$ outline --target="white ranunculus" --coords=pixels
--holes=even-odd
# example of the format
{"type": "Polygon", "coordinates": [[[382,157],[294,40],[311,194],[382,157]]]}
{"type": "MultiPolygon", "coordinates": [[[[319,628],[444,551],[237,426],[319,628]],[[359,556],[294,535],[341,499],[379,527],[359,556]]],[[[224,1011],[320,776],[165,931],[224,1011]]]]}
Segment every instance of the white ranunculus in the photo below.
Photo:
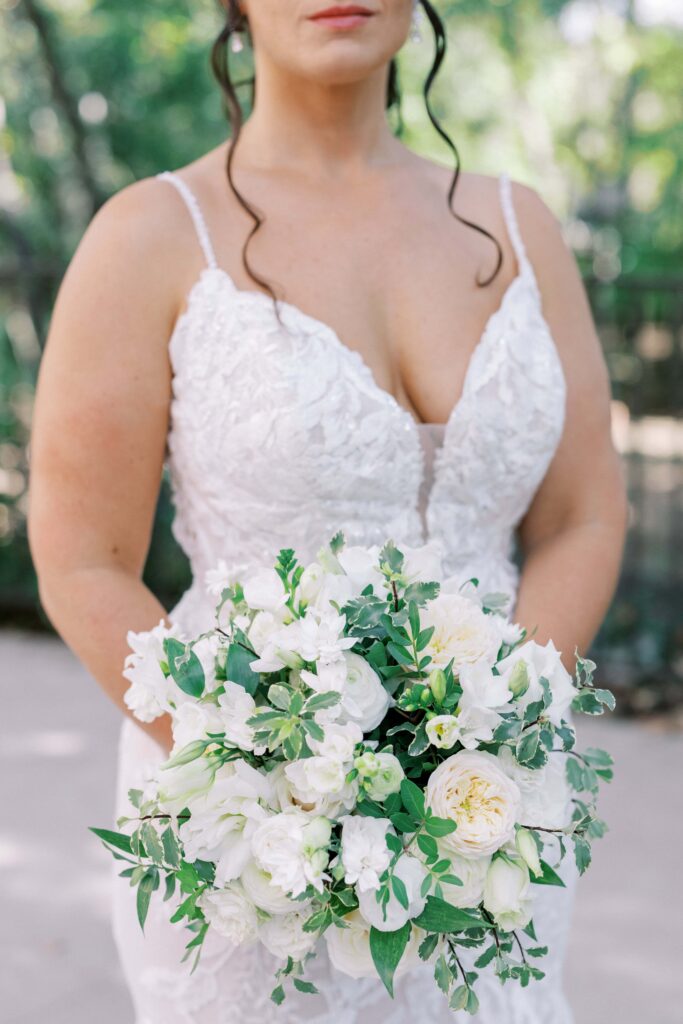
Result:
{"type": "Polygon", "coordinates": [[[198,859],[216,862],[216,879],[218,884],[227,883],[239,877],[251,856],[251,838],[259,823],[267,818],[276,802],[271,780],[266,773],[260,773],[241,759],[221,766],[216,774],[214,783],[204,797],[192,804],[192,817],[181,825],[180,836],[183,841],[186,859],[191,862],[198,859]]]}
{"type": "Polygon", "coordinates": [[[488,856],[496,851],[513,837],[520,806],[520,790],[506,773],[496,757],[485,752],[464,750],[452,755],[442,762],[429,778],[426,791],[426,803],[436,815],[456,822],[457,829],[442,839],[443,845],[454,852],[471,857],[488,856]]]}
{"type": "Polygon", "coordinates": [[[439,749],[449,749],[455,745],[459,740],[460,733],[458,719],[456,715],[438,715],[429,719],[426,726],[426,733],[430,743],[439,749]]]}
{"type": "MultiPolygon", "coordinates": [[[[345,658],[341,656],[333,661],[319,662],[316,667],[318,671],[314,672],[304,669],[300,670],[300,679],[316,693],[323,693],[332,691],[342,693],[346,683],[347,671],[345,658]]],[[[332,713],[327,720],[332,720],[338,716],[341,707],[338,703],[335,707],[325,710],[332,713]]]]}
{"type": "Polygon", "coordinates": [[[533,902],[529,894],[530,886],[530,877],[526,863],[519,857],[498,856],[492,860],[487,873],[484,889],[484,906],[493,917],[498,927],[506,931],[525,927],[531,918],[533,902]]]}
{"type": "Polygon", "coordinates": [[[248,897],[256,907],[272,915],[287,914],[301,908],[301,904],[294,901],[278,886],[274,884],[270,875],[259,868],[254,861],[250,859],[242,872],[240,879],[245,892],[248,897]]]}
{"type": "Polygon", "coordinates": [[[429,655],[432,660],[429,668],[445,668],[453,658],[453,673],[458,673],[462,666],[483,660],[492,666],[495,662],[500,643],[498,632],[495,625],[476,603],[458,594],[441,593],[421,610],[421,629],[434,627],[434,632],[429,642],[422,652],[422,656],[429,655]]]}
{"type": "Polygon", "coordinates": [[[364,733],[370,732],[381,723],[391,703],[391,699],[376,671],[366,659],[352,651],[346,651],[343,656],[346,663],[346,679],[342,690],[341,719],[356,722],[364,733]]]}
{"type": "Polygon", "coordinates": [[[309,883],[321,892],[324,879],[328,877],[324,872],[327,865],[328,855],[326,850],[313,850],[307,840],[306,826],[311,818],[301,811],[293,809],[275,815],[262,822],[254,834],[252,842],[252,851],[257,865],[271,875],[274,883],[287,893],[295,897],[301,894],[309,883]]]}
{"type": "Polygon", "coordinates": [[[236,945],[250,945],[257,939],[257,917],[255,909],[239,883],[235,882],[225,888],[214,890],[208,890],[199,897],[198,904],[212,928],[220,935],[236,945]]]}
{"type": "Polygon", "coordinates": [[[213,785],[217,766],[215,759],[207,756],[201,756],[187,763],[168,768],[162,765],[159,774],[159,804],[162,809],[171,814],[178,814],[187,806],[194,812],[194,804],[207,793],[213,785]]]}
{"type": "Polygon", "coordinates": [[[228,680],[223,683],[225,692],[218,697],[221,721],[227,743],[246,751],[252,751],[254,747],[254,729],[246,722],[254,714],[256,707],[253,697],[240,685],[228,680]]]}
{"type": "Polygon", "coordinates": [[[182,692],[176,686],[172,678],[165,676],[159,664],[166,661],[166,655],[163,649],[163,641],[168,637],[180,638],[177,625],[168,628],[162,619],[152,630],[136,633],[130,630],[127,634],[127,642],[132,651],[125,657],[123,675],[131,684],[124,694],[124,702],[138,720],[145,722],[150,722],[171,709],[182,692]]]}
{"type": "Polygon", "coordinates": [[[187,700],[180,704],[173,714],[172,725],[174,744],[174,752],[197,740],[206,739],[208,733],[220,733],[223,728],[222,722],[216,706],[212,703],[202,703],[192,700],[187,700]]]}
{"type": "Polygon", "coordinates": [[[568,755],[560,751],[556,751],[550,754],[547,764],[539,769],[527,768],[518,764],[508,747],[501,747],[498,757],[502,767],[518,787],[521,795],[521,803],[518,820],[522,824],[532,827],[551,829],[563,829],[569,824],[573,811],[572,799],[573,793],[566,778],[566,762],[568,755]]]}
{"type": "Polygon", "coordinates": [[[314,947],[316,940],[316,934],[304,931],[304,925],[307,919],[307,915],[296,912],[283,915],[279,915],[264,922],[259,928],[259,938],[268,951],[277,958],[286,960],[290,957],[295,960],[302,960],[314,947]]]}
{"type": "Polygon", "coordinates": [[[384,592],[383,586],[384,578],[378,567],[380,549],[377,545],[368,547],[346,546],[338,553],[337,558],[342,568],[352,584],[354,595],[359,595],[368,585],[372,585],[376,594],[381,597],[384,592]]]}
{"type": "MultiPolygon", "coordinates": [[[[356,803],[359,786],[357,779],[345,783],[339,791],[327,794],[323,794],[312,788],[306,765],[313,758],[305,758],[300,761],[277,765],[270,774],[278,799],[279,808],[283,811],[293,808],[304,811],[309,817],[320,815],[335,817],[344,810],[350,810],[356,803]]],[[[332,773],[339,773],[339,766],[333,762],[326,767],[332,773]]]]}
{"type": "Polygon", "coordinates": [[[294,797],[305,809],[316,808],[322,812],[321,797],[335,797],[345,789],[347,770],[342,762],[334,759],[315,756],[288,763],[285,768],[285,774],[294,797]]]}
{"type": "Polygon", "coordinates": [[[451,866],[448,872],[461,880],[462,885],[442,883],[443,899],[453,906],[461,908],[471,908],[479,905],[483,897],[484,885],[490,861],[489,857],[463,857],[444,847],[439,843],[440,857],[450,859],[451,866]]]}
{"type": "Polygon", "coordinates": [[[362,756],[355,759],[354,765],[363,780],[364,788],[369,798],[382,803],[390,795],[399,791],[401,782],[405,776],[402,766],[396,756],[388,752],[375,753],[367,750],[362,756]]]}
{"type": "Polygon", "coordinates": [[[344,764],[349,764],[353,758],[356,745],[362,742],[363,734],[359,726],[354,722],[342,723],[331,722],[324,725],[324,739],[318,740],[308,737],[308,744],[313,752],[322,757],[337,761],[344,764]]]}
{"type": "MultiPolygon", "coordinates": [[[[325,937],[329,957],[332,964],[339,971],[354,978],[376,977],[377,973],[370,950],[369,941],[370,926],[357,909],[343,918],[347,928],[331,927],[326,930],[325,937]]],[[[418,950],[425,933],[413,926],[409,940],[396,972],[396,977],[420,963],[418,950]]]]}
{"type": "Polygon", "coordinates": [[[397,877],[404,883],[409,903],[408,908],[404,908],[392,891],[388,902],[384,907],[378,902],[376,890],[367,890],[358,894],[360,912],[366,921],[380,931],[393,931],[399,929],[410,919],[417,917],[423,911],[427,898],[420,895],[421,886],[427,874],[427,870],[421,860],[404,853],[398,860],[393,870],[393,875],[397,877]]]}
{"type": "Polygon", "coordinates": [[[388,819],[356,815],[342,816],[341,857],[347,883],[356,885],[358,892],[377,889],[380,883],[380,877],[390,864],[391,854],[386,843],[387,830],[393,829],[388,819]]]}
{"type": "Polygon", "coordinates": [[[246,603],[251,609],[269,611],[274,613],[286,603],[287,595],[281,579],[273,568],[263,568],[255,572],[243,582],[243,591],[246,603]]]}
{"type": "Polygon", "coordinates": [[[551,641],[542,646],[533,641],[527,641],[500,662],[497,668],[508,681],[518,661],[523,660],[527,668],[529,679],[529,688],[515,701],[524,709],[530,703],[538,701],[542,698],[542,689],[539,681],[542,676],[548,680],[552,696],[552,703],[545,713],[554,725],[559,725],[562,719],[568,716],[571,703],[577,692],[571,676],[562,663],[560,654],[551,641]]]}

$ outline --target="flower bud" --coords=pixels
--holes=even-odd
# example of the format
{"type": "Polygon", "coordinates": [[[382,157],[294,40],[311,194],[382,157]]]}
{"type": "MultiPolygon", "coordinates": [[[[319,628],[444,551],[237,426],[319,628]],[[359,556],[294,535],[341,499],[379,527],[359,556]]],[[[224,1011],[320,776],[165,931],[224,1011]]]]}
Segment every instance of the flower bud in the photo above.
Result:
{"type": "Polygon", "coordinates": [[[435,700],[439,703],[443,702],[446,692],[446,677],[443,669],[438,668],[432,670],[429,675],[429,685],[435,700]]]}
{"type": "Polygon", "coordinates": [[[307,847],[314,850],[326,847],[329,843],[331,836],[331,823],[325,816],[317,816],[312,819],[304,826],[303,831],[304,841],[307,847]]]}
{"type": "Polygon", "coordinates": [[[183,747],[163,764],[163,769],[168,769],[187,764],[199,757],[203,754],[209,744],[206,740],[197,740],[188,744],[183,747]]]}
{"type": "Polygon", "coordinates": [[[420,696],[420,702],[425,705],[430,703],[432,699],[432,692],[429,686],[426,686],[422,688],[420,696]]]}
{"type": "Polygon", "coordinates": [[[303,660],[297,653],[281,649],[277,649],[276,654],[286,666],[294,670],[302,668],[304,664],[303,660]]]}
{"type": "Polygon", "coordinates": [[[529,676],[527,666],[524,660],[520,658],[514,666],[511,672],[508,682],[508,686],[514,697],[520,697],[526,692],[529,686],[529,676]]]}
{"type": "Polygon", "coordinates": [[[542,874],[542,870],[538,850],[535,839],[527,829],[520,827],[516,831],[515,843],[517,850],[527,865],[532,874],[537,877],[542,874]]]}

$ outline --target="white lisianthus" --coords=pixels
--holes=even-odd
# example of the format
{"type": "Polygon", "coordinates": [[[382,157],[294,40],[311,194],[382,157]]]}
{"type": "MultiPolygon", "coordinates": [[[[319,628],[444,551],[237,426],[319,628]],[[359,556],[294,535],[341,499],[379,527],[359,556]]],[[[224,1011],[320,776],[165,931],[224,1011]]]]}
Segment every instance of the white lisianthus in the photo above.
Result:
{"type": "Polygon", "coordinates": [[[329,859],[327,850],[313,848],[310,843],[310,834],[305,831],[311,818],[302,811],[292,809],[274,815],[261,823],[255,832],[252,841],[252,852],[257,865],[271,876],[274,883],[287,893],[295,897],[301,894],[310,882],[318,891],[322,891],[323,881],[329,877],[324,873],[329,859]]]}
{"type": "Polygon", "coordinates": [[[426,726],[426,734],[431,744],[439,749],[449,749],[455,745],[459,740],[460,733],[458,719],[455,715],[438,715],[429,719],[426,726]]]}
{"type": "Polygon", "coordinates": [[[355,759],[354,765],[363,781],[363,786],[369,798],[382,803],[390,795],[399,791],[401,782],[405,776],[403,769],[398,759],[392,753],[384,752],[377,754],[367,749],[363,754],[355,759]]]}
{"type": "Polygon", "coordinates": [[[392,890],[388,903],[384,907],[378,902],[376,890],[367,890],[358,894],[360,912],[368,924],[381,931],[393,931],[399,929],[409,920],[418,916],[424,908],[427,899],[421,895],[421,886],[428,872],[421,860],[404,853],[398,860],[393,870],[393,875],[397,877],[404,883],[409,904],[406,909],[398,900],[392,890]]]}
{"type": "Polygon", "coordinates": [[[316,940],[316,934],[304,931],[304,925],[307,919],[306,915],[296,912],[270,918],[261,925],[259,931],[259,938],[271,954],[279,959],[286,960],[290,957],[296,961],[302,960],[314,947],[316,940]]]}
{"type": "Polygon", "coordinates": [[[205,891],[199,898],[197,903],[210,925],[217,933],[236,945],[250,945],[257,939],[257,917],[255,908],[238,882],[235,882],[225,888],[205,891]]]}
{"type": "Polygon", "coordinates": [[[324,739],[320,740],[309,738],[307,743],[313,752],[325,758],[337,761],[343,764],[347,764],[352,761],[356,745],[362,742],[363,734],[359,726],[353,722],[343,723],[330,722],[324,725],[324,739]]]}
{"type": "Polygon", "coordinates": [[[568,716],[571,703],[577,692],[571,676],[562,663],[560,654],[551,641],[542,646],[533,641],[527,641],[515,650],[498,664],[498,669],[508,682],[520,658],[525,662],[529,679],[529,686],[516,702],[521,708],[526,708],[529,703],[539,701],[543,695],[539,677],[544,677],[548,680],[552,696],[552,703],[545,713],[553,724],[560,725],[562,719],[568,716]]]}
{"type": "Polygon", "coordinates": [[[530,886],[529,869],[521,857],[495,856],[488,869],[484,889],[484,906],[493,917],[498,927],[506,931],[522,928],[528,924],[532,914],[532,900],[529,894],[530,886]]]}
{"type": "Polygon", "coordinates": [[[372,585],[376,594],[382,596],[384,592],[383,588],[384,578],[378,567],[380,548],[376,545],[368,547],[352,546],[343,547],[337,556],[338,561],[350,581],[355,595],[359,595],[367,586],[372,585]]]}
{"type": "MultiPolygon", "coordinates": [[[[326,930],[325,937],[329,957],[332,964],[339,971],[354,978],[376,977],[377,973],[370,950],[369,941],[370,927],[358,910],[344,916],[345,928],[331,927],[326,930]]],[[[413,926],[408,943],[397,968],[396,977],[420,963],[418,950],[425,933],[413,926]]]]}
{"type": "Polygon", "coordinates": [[[254,729],[246,722],[254,714],[256,707],[253,697],[240,685],[228,680],[223,683],[225,692],[218,697],[218,703],[220,711],[221,727],[225,734],[226,742],[246,751],[252,751],[254,747],[254,729]]]}
{"type": "Polygon", "coordinates": [[[466,664],[461,667],[459,675],[459,682],[463,692],[459,702],[459,709],[492,709],[498,711],[508,710],[512,695],[504,676],[494,674],[489,664],[484,661],[479,661],[472,664],[466,664]]]}
{"type": "Polygon", "coordinates": [[[270,875],[259,868],[253,860],[249,860],[240,877],[240,881],[246,894],[255,906],[271,915],[278,915],[287,914],[301,908],[301,904],[294,901],[278,886],[274,884],[270,875]]]}
{"type": "Polygon", "coordinates": [[[216,706],[212,703],[203,703],[192,700],[182,701],[175,711],[172,718],[172,727],[174,743],[174,753],[194,741],[206,738],[208,733],[220,733],[224,728],[216,706]]]}
{"type": "Polygon", "coordinates": [[[216,862],[216,880],[218,884],[227,883],[240,876],[251,856],[251,838],[259,823],[267,818],[276,800],[271,781],[266,773],[261,773],[242,760],[236,760],[221,767],[216,773],[214,783],[204,797],[192,804],[192,817],[181,825],[180,836],[183,842],[186,859],[191,862],[198,859],[216,862]]]}
{"type": "Polygon", "coordinates": [[[376,890],[380,883],[380,877],[390,864],[391,854],[386,843],[386,834],[389,829],[393,829],[388,819],[354,815],[342,816],[341,858],[345,873],[345,881],[350,884],[355,884],[359,893],[370,890],[376,890]]]}
{"type": "Polygon", "coordinates": [[[421,653],[432,658],[430,668],[445,668],[453,658],[453,673],[458,673],[463,665],[470,664],[483,660],[489,664],[494,665],[500,643],[499,636],[495,625],[476,603],[458,594],[441,593],[421,610],[421,629],[434,627],[434,632],[429,642],[421,653]]]}
{"type": "Polygon", "coordinates": [[[370,732],[381,723],[391,703],[391,699],[376,671],[366,659],[352,651],[346,651],[343,656],[346,663],[346,678],[342,691],[341,718],[356,722],[364,733],[370,732]]]}
{"type": "Polygon", "coordinates": [[[332,797],[342,793],[346,784],[347,769],[340,760],[315,756],[291,762],[286,765],[284,770],[294,798],[307,809],[315,808],[322,812],[323,808],[320,802],[320,797],[332,797]]]}
{"type": "Polygon", "coordinates": [[[496,757],[485,752],[464,750],[452,755],[442,762],[429,778],[426,791],[426,803],[436,815],[456,822],[458,828],[440,841],[445,847],[466,857],[490,856],[513,837],[520,804],[520,793],[517,786],[504,771],[496,757]]]}
{"type": "Polygon", "coordinates": [[[548,829],[563,829],[569,824],[573,811],[572,799],[573,793],[566,777],[566,767],[567,753],[556,751],[550,754],[547,764],[539,769],[531,769],[518,764],[509,748],[501,747],[498,756],[500,764],[517,786],[521,795],[519,818],[521,824],[548,829]]]}
{"type": "Polygon", "coordinates": [[[152,630],[136,633],[130,630],[127,634],[127,642],[132,651],[125,657],[123,675],[131,684],[124,694],[124,702],[138,720],[145,722],[150,722],[170,710],[182,691],[178,690],[172,678],[164,675],[159,662],[166,662],[166,655],[163,648],[163,640],[169,637],[179,638],[178,626],[167,627],[162,619],[152,630]]]}
{"type": "MultiPolygon", "coordinates": [[[[349,783],[344,780],[342,788],[335,792],[324,794],[313,788],[308,773],[307,763],[314,758],[306,758],[299,761],[277,765],[270,775],[277,795],[279,808],[283,811],[293,808],[304,811],[308,816],[323,815],[330,817],[335,817],[344,810],[350,810],[356,803],[359,786],[358,780],[354,779],[349,783]]],[[[333,762],[325,767],[338,781],[339,777],[339,765],[333,762]]]]}
{"type": "Polygon", "coordinates": [[[283,583],[274,568],[262,568],[255,572],[243,582],[243,591],[245,600],[250,609],[275,612],[287,602],[287,595],[283,583]]]}
{"type": "Polygon", "coordinates": [[[165,811],[173,815],[180,813],[186,806],[194,810],[194,804],[208,792],[214,784],[217,768],[217,760],[208,756],[201,756],[186,763],[166,768],[162,764],[159,774],[159,806],[165,811]]]}
{"type": "Polygon", "coordinates": [[[262,655],[272,637],[281,630],[283,625],[282,609],[276,614],[270,611],[259,611],[254,617],[247,631],[247,637],[252,647],[257,654],[262,655]]]}

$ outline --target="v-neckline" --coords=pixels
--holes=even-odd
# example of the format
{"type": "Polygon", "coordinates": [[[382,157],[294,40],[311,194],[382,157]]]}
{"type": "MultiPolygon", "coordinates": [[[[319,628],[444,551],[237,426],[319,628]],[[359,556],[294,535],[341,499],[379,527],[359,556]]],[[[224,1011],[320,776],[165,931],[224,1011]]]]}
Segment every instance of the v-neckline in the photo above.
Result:
{"type": "MultiPolygon", "coordinates": [[[[306,312],[299,306],[283,299],[278,299],[279,308],[292,318],[306,324],[323,333],[330,343],[347,358],[354,362],[370,383],[371,387],[383,400],[412,425],[417,435],[422,426],[441,426],[446,433],[468,395],[470,390],[478,352],[482,349],[492,334],[493,327],[502,315],[513,293],[529,280],[524,263],[505,289],[498,305],[487,318],[482,332],[467,360],[461,393],[455,402],[445,422],[419,421],[390,391],[379,384],[373,370],[361,352],[345,343],[330,324],[306,312]]],[[[172,334],[189,314],[192,296],[207,276],[213,274],[224,280],[232,292],[243,301],[266,302],[274,318],[271,297],[261,290],[240,288],[226,269],[216,265],[204,267],[187,294],[185,309],[176,320],[172,334]]]]}

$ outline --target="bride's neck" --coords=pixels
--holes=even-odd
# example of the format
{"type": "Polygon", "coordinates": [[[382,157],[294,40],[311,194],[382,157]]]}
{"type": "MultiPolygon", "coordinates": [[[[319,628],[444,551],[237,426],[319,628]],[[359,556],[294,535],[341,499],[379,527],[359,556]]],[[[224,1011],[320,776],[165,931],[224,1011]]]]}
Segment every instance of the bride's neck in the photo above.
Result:
{"type": "Polygon", "coordinates": [[[387,69],[382,67],[362,81],[343,85],[325,84],[285,74],[282,70],[269,65],[256,69],[257,88],[253,110],[243,127],[236,153],[236,162],[254,169],[287,169],[331,177],[351,176],[372,166],[394,161],[402,148],[393,135],[386,119],[385,102],[387,83],[387,69]]]}

